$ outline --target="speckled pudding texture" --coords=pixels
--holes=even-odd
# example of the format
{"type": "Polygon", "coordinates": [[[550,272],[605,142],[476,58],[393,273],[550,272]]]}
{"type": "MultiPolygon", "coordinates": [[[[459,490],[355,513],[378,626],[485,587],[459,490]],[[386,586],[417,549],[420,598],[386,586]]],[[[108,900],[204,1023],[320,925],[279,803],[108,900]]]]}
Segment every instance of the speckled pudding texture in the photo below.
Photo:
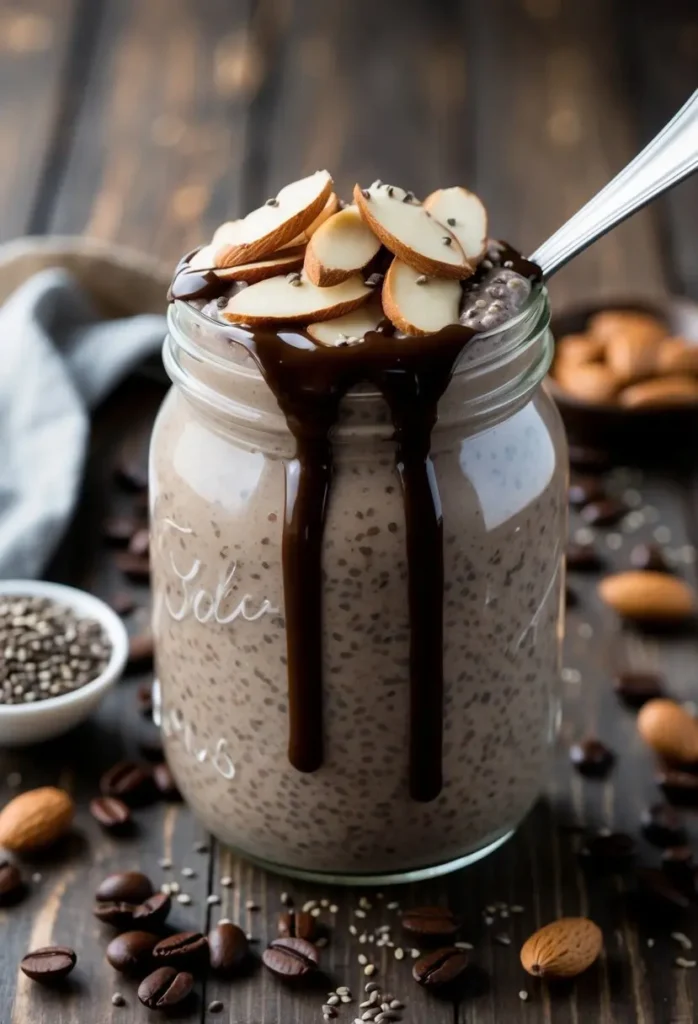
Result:
{"type": "MultiPolygon", "coordinates": [[[[501,413],[467,425],[457,413],[468,370],[458,372],[441,402],[431,452],[444,518],[444,644],[443,787],[434,800],[416,802],[409,790],[409,619],[404,505],[394,462],[394,445],[381,401],[345,397],[334,445],[335,468],[323,540],[323,763],[316,772],[299,772],[289,761],[288,681],[282,562],[284,460],[294,457],[294,442],[260,374],[249,365],[231,387],[236,400],[262,411],[258,428],[224,417],[173,387],[158,417],[151,453],[152,551],[155,594],[154,620],[166,755],[183,793],[207,828],[239,851],[275,864],[311,872],[388,873],[445,863],[486,846],[515,827],[542,789],[555,725],[562,583],[560,549],[564,535],[566,476],[562,427],[552,404],[540,388],[501,413]]],[[[200,366],[194,373],[209,386],[213,381],[200,366]]]]}

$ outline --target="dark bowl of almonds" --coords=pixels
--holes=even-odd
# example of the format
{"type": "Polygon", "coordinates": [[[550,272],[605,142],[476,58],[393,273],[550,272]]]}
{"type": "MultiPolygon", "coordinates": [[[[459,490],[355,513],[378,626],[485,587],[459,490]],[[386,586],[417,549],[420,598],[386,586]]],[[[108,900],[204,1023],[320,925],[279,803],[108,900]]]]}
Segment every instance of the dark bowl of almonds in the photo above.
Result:
{"type": "Polygon", "coordinates": [[[689,448],[688,440],[698,428],[698,305],[684,298],[670,298],[661,306],[626,300],[587,304],[553,316],[552,327],[555,339],[555,354],[547,385],[557,404],[573,441],[607,449],[621,449],[633,453],[665,451],[668,443],[676,455],[689,448]]]}
{"type": "Polygon", "coordinates": [[[50,739],[71,729],[92,713],[123,672],[128,652],[128,638],[122,621],[103,601],[83,591],[58,584],[27,580],[2,580],[0,587],[0,747],[28,745],[50,739]]]}

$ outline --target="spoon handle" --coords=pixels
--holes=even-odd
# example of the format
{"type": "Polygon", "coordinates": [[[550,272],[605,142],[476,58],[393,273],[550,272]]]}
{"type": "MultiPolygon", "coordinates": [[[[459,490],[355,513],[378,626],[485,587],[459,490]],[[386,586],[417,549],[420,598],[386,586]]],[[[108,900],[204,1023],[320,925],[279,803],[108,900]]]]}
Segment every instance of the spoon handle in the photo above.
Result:
{"type": "Polygon", "coordinates": [[[698,169],[698,89],[686,103],[648,145],[598,193],[535,251],[529,258],[541,267],[544,278],[548,278],[575,256],[611,229],[665,191],[677,184],[698,169]]]}

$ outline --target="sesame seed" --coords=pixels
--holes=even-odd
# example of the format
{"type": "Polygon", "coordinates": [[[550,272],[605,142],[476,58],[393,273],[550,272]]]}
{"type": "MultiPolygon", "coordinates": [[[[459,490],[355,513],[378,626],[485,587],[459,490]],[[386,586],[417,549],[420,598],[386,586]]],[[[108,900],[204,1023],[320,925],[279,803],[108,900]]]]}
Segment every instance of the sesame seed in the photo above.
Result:
{"type": "Polygon", "coordinates": [[[331,914],[337,914],[339,911],[339,906],[335,904],[331,904],[329,908],[331,914]]]}
{"type": "Polygon", "coordinates": [[[367,917],[366,912],[362,909],[359,908],[354,910],[354,916],[358,918],[363,919],[367,917]]]}
{"type": "Polygon", "coordinates": [[[317,918],[320,916],[321,912],[321,908],[317,907],[314,907],[310,912],[310,913],[313,918],[317,918]]]}
{"type": "Polygon", "coordinates": [[[678,932],[672,932],[671,937],[674,941],[678,942],[683,948],[687,950],[692,948],[692,943],[690,939],[684,933],[678,932]]]}
{"type": "Polygon", "coordinates": [[[519,999],[523,1001],[527,1001],[529,997],[528,991],[524,990],[520,990],[518,994],[519,999]]]}
{"type": "Polygon", "coordinates": [[[317,901],[313,900],[310,900],[305,902],[302,907],[302,911],[308,913],[316,907],[317,907],[317,901]]]}
{"type": "Polygon", "coordinates": [[[388,910],[398,910],[399,908],[399,903],[397,902],[391,902],[386,905],[388,910]]]}
{"type": "Polygon", "coordinates": [[[337,1006],[340,1002],[339,996],[335,993],[331,993],[328,997],[327,1002],[330,1006],[337,1006]]]}
{"type": "Polygon", "coordinates": [[[368,964],[368,959],[366,955],[362,953],[360,954],[359,954],[357,958],[360,965],[364,965],[368,964]]]}
{"type": "Polygon", "coordinates": [[[189,878],[195,877],[195,871],[189,867],[184,867],[181,871],[182,876],[189,878]]]}
{"type": "Polygon", "coordinates": [[[371,994],[374,992],[379,991],[380,987],[377,983],[373,982],[369,982],[364,986],[364,990],[367,994],[371,994]]]}
{"type": "Polygon", "coordinates": [[[322,899],[320,902],[321,907],[324,908],[328,908],[329,906],[330,901],[327,899],[322,899]]]}
{"type": "Polygon", "coordinates": [[[351,994],[350,989],[346,986],[339,986],[336,990],[336,994],[341,997],[344,996],[350,996],[351,994]]]}
{"type": "Polygon", "coordinates": [[[181,893],[176,896],[176,901],[183,905],[189,905],[193,902],[191,896],[185,893],[181,893]]]}
{"type": "Polygon", "coordinates": [[[354,936],[358,935],[358,930],[356,926],[352,924],[351,924],[348,929],[350,934],[354,936]]]}
{"type": "Polygon", "coordinates": [[[121,993],[115,992],[111,998],[111,1002],[114,1007],[122,1007],[126,1005],[126,1001],[124,997],[121,993]]]}
{"type": "Polygon", "coordinates": [[[254,901],[250,899],[246,901],[245,907],[249,911],[257,911],[261,908],[254,901]]]}
{"type": "Polygon", "coordinates": [[[674,962],[676,966],[683,968],[691,968],[695,967],[698,963],[694,960],[690,960],[682,957],[677,957],[674,962]]]}
{"type": "Polygon", "coordinates": [[[404,1003],[397,999],[394,998],[389,1001],[389,1009],[404,1009],[404,1003]]]}
{"type": "Polygon", "coordinates": [[[395,959],[400,961],[404,959],[405,955],[404,949],[397,947],[394,951],[394,955],[395,959]]]}
{"type": "Polygon", "coordinates": [[[646,944],[648,948],[653,948],[655,944],[655,939],[653,938],[648,938],[646,944]]]}
{"type": "Polygon", "coordinates": [[[158,862],[159,868],[166,870],[172,868],[172,863],[171,859],[167,858],[161,858],[158,862]]]}
{"type": "Polygon", "coordinates": [[[463,950],[473,950],[474,948],[473,944],[465,941],[454,941],[454,947],[463,950]]]}
{"type": "Polygon", "coordinates": [[[428,277],[423,274],[416,278],[415,283],[420,286],[428,284],[428,277]]]}
{"type": "Polygon", "coordinates": [[[223,876],[220,880],[220,885],[226,888],[229,888],[233,886],[233,879],[229,876],[223,876]]]}
{"type": "Polygon", "coordinates": [[[347,1004],[352,1002],[352,996],[350,995],[341,995],[340,998],[342,1004],[347,1004]]]}
{"type": "Polygon", "coordinates": [[[364,968],[364,975],[370,977],[375,974],[377,969],[375,965],[369,962],[364,968]]]}
{"type": "Polygon", "coordinates": [[[206,900],[207,904],[212,906],[220,904],[221,900],[217,893],[208,895],[206,900]]]}
{"type": "Polygon", "coordinates": [[[510,946],[512,939],[507,935],[503,934],[499,934],[494,937],[494,941],[503,946],[510,946]]]}

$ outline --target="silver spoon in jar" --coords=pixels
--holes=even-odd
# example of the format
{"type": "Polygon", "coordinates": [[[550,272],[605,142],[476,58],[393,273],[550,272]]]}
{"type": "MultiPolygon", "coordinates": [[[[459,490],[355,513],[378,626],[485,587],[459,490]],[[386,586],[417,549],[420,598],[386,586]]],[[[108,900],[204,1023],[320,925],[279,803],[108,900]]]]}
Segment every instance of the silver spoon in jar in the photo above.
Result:
{"type": "Polygon", "coordinates": [[[698,169],[698,89],[686,103],[646,147],[598,193],[528,257],[540,267],[546,280],[569,261],[618,224],[698,169]]]}

